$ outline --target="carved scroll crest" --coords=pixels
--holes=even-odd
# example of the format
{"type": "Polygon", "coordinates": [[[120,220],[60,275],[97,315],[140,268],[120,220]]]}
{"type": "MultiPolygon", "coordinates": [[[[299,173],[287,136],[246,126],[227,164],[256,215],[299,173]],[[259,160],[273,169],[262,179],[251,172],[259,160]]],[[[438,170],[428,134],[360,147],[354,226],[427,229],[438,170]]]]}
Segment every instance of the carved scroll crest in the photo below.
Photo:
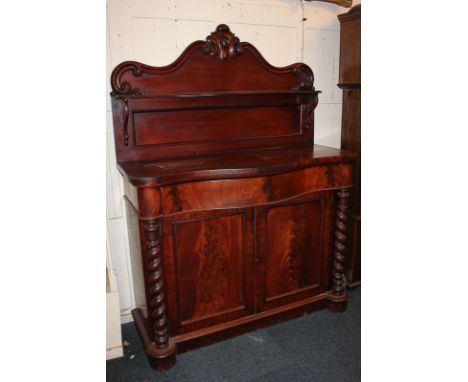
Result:
{"type": "Polygon", "coordinates": [[[313,85],[314,81],[314,77],[313,73],[309,67],[301,63],[299,63],[294,66],[291,70],[291,72],[295,75],[299,75],[301,72],[306,74],[306,79],[291,89],[296,91],[301,90],[314,91],[315,89],[313,85]]]}
{"type": "Polygon", "coordinates": [[[230,30],[228,26],[224,24],[220,24],[216,29],[217,30],[213,32],[207,37],[202,50],[203,53],[210,56],[219,58],[221,60],[226,60],[234,57],[243,53],[243,49],[240,43],[240,39],[233,34],[230,30]]]}
{"type": "Polygon", "coordinates": [[[134,76],[138,77],[142,75],[145,69],[140,65],[135,62],[121,67],[120,69],[115,71],[112,75],[111,82],[113,90],[111,93],[111,96],[119,96],[138,95],[142,95],[142,91],[137,88],[133,88],[129,81],[121,80],[125,72],[131,71],[134,76]]]}

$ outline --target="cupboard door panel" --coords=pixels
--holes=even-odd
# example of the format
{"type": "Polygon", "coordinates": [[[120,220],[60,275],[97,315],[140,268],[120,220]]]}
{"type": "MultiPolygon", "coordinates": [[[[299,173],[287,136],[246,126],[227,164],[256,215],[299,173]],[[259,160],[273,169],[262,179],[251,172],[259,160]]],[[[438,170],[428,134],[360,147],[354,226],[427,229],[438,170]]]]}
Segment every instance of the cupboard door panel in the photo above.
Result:
{"type": "Polygon", "coordinates": [[[174,297],[176,302],[176,311],[172,310],[176,317],[175,324],[178,334],[199,329],[246,315],[252,311],[252,304],[249,300],[249,292],[248,277],[250,273],[249,268],[253,270],[253,243],[251,219],[247,219],[253,211],[229,212],[217,212],[189,214],[182,218],[173,219],[170,223],[172,240],[172,256],[171,266],[174,272],[176,293],[174,297]]]}
{"type": "Polygon", "coordinates": [[[295,290],[318,285],[320,273],[320,238],[322,207],[320,200],[316,201],[272,208],[267,212],[267,255],[266,260],[267,283],[266,287],[267,299],[272,299],[295,290]]]}
{"type": "Polygon", "coordinates": [[[259,208],[258,213],[257,235],[258,239],[257,269],[258,289],[258,306],[260,310],[268,309],[305,298],[324,291],[327,271],[326,250],[329,245],[329,215],[330,201],[325,194],[321,194],[287,204],[259,208]]]}

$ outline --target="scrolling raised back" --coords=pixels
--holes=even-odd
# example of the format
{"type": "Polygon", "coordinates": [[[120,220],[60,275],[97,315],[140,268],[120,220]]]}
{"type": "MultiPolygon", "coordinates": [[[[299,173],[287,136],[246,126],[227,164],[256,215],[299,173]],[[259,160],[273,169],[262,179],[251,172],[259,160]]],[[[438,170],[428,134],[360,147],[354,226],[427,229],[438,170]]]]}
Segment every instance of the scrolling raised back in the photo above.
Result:
{"type": "Polygon", "coordinates": [[[153,67],[132,61],[123,62],[114,69],[111,77],[115,140],[118,162],[160,159],[261,148],[313,146],[313,112],[318,102],[318,93],[313,86],[314,79],[312,70],[302,62],[281,68],[271,66],[251,43],[242,42],[230,31],[228,26],[222,24],[204,41],[196,41],[189,45],[177,60],[165,67],[153,67]]]}

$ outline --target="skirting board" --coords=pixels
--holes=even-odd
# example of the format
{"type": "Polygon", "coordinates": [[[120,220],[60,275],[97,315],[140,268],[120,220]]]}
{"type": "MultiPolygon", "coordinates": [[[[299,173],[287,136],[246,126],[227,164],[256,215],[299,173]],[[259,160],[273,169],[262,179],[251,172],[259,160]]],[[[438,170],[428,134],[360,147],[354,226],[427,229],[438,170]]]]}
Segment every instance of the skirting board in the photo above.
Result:
{"type": "Polygon", "coordinates": [[[106,360],[121,357],[123,356],[123,352],[121,330],[120,314],[119,301],[119,296],[117,292],[106,293],[106,360]]]}
{"type": "MultiPolygon", "coordinates": [[[[125,324],[129,323],[134,322],[134,320],[131,311],[129,313],[121,314],[120,318],[121,322],[121,324],[125,324]]],[[[146,318],[147,316],[147,310],[146,305],[144,306],[138,306],[134,308],[133,309],[137,308],[141,310],[146,318]]]]}
{"type": "Polygon", "coordinates": [[[117,346],[119,347],[108,349],[106,349],[106,360],[109,360],[117,358],[123,357],[123,350],[122,346],[117,346]]]}

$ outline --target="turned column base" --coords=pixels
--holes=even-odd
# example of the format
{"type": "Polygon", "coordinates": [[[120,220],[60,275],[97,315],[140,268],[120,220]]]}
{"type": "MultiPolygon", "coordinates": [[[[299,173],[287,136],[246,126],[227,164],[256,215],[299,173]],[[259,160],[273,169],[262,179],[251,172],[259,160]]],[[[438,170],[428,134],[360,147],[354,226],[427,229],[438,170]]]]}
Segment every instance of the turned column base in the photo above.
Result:
{"type": "Polygon", "coordinates": [[[347,301],[348,299],[346,294],[337,295],[332,293],[333,292],[328,292],[327,295],[327,307],[329,311],[336,312],[336,313],[343,312],[346,310],[347,306],[347,301]]]}
{"type": "Polygon", "coordinates": [[[141,310],[137,308],[131,311],[139,335],[144,347],[145,352],[152,368],[161,371],[167,370],[173,367],[176,362],[176,346],[172,339],[169,339],[169,345],[164,348],[157,348],[152,340],[148,331],[147,322],[141,310]]]}
{"type": "Polygon", "coordinates": [[[154,343],[152,343],[148,346],[145,346],[145,351],[149,361],[152,368],[159,371],[164,371],[169,369],[173,367],[176,363],[176,359],[175,344],[170,345],[168,348],[168,352],[161,353],[160,350],[163,350],[155,347],[154,343]]]}

